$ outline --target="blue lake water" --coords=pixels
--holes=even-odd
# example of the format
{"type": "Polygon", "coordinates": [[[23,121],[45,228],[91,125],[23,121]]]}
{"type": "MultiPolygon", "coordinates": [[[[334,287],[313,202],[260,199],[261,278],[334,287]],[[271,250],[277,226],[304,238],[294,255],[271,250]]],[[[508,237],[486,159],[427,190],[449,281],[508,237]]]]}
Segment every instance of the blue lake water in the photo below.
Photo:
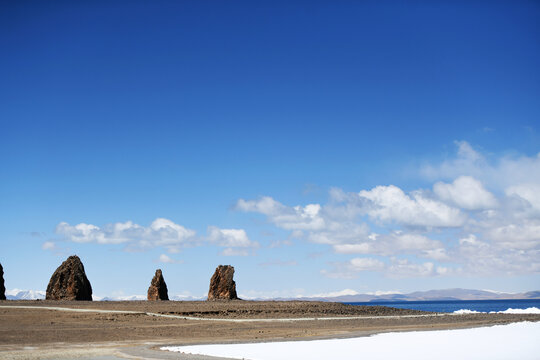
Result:
{"type": "Polygon", "coordinates": [[[451,313],[458,310],[464,309],[482,312],[503,311],[510,308],[517,309],[525,309],[533,307],[540,308],[540,299],[527,299],[525,300],[474,300],[470,301],[466,300],[452,300],[430,301],[407,301],[393,302],[389,301],[371,302],[357,302],[345,303],[348,304],[354,305],[385,306],[408,309],[437,312],[444,312],[451,313]]]}

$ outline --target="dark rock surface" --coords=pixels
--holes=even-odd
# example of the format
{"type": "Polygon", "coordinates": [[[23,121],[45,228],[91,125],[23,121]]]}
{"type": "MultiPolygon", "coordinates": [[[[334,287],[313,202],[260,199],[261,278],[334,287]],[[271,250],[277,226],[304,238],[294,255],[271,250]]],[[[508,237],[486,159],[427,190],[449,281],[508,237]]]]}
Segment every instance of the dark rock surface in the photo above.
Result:
{"type": "Polygon", "coordinates": [[[150,286],[147,293],[147,297],[148,301],[169,300],[168,295],[168,291],[167,286],[163,277],[161,269],[157,269],[153,278],[150,286]]]}
{"type": "Polygon", "coordinates": [[[236,285],[233,279],[234,273],[234,267],[230,265],[219,265],[216,269],[211,279],[210,284],[208,296],[208,300],[229,300],[238,299],[236,291],[236,285]]]}
{"type": "Polygon", "coordinates": [[[91,285],[85,274],[84,267],[79,257],[74,255],[70,257],[59,266],[53,274],[47,287],[46,294],[46,300],[92,300],[92,290],[91,285]]]}
{"type": "Polygon", "coordinates": [[[3,275],[4,275],[2,266],[0,263],[0,300],[6,300],[5,292],[4,279],[3,275]]]}

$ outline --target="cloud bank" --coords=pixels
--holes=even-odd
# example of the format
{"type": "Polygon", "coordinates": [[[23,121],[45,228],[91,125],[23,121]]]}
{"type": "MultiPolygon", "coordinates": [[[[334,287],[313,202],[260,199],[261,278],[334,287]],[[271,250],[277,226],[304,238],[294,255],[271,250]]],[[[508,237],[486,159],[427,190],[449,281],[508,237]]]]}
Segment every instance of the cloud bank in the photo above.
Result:
{"type": "Polygon", "coordinates": [[[325,276],[351,278],[365,271],[381,272],[390,277],[413,277],[459,275],[523,274],[540,272],[540,155],[529,157],[521,155],[489,159],[466,142],[456,142],[457,150],[455,156],[437,165],[425,165],[419,173],[433,183],[431,187],[407,191],[393,184],[350,192],[337,188],[331,189],[328,203],[288,206],[268,196],[250,200],[240,199],[236,205],[236,210],[262,214],[276,227],[290,231],[295,237],[315,243],[328,245],[335,253],[356,256],[348,260],[330,264],[330,268],[322,271],[325,276]]]}
{"type": "MultiPolygon", "coordinates": [[[[157,248],[164,248],[170,253],[178,253],[181,249],[208,244],[226,248],[220,253],[227,256],[243,256],[251,254],[245,249],[259,247],[258,243],[249,239],[244,229],[223,229],[213,226],[208,227],[207,236],[197,236],[196,231],[185,227],[165,218],[157,218],[148,226],[139,225],[130,221],[107,224],[101,227],[91,224],[82,223],[74,225],[63,222],[57,225],[55,232],[65,240],[77,243],[92,243],[108,245],[113,244],[124,244],[125,251],[146,250],[157,248]]],[[[41,245],[43,249],[54,249],[56,245],[50,240],[41,245]]],[[[164,254],[159,257],[159,262],[168,263],[176,262],[164,254]]]]}
{"type": "MultiPolygon", "coordinates": [[[[384,184],[351,192],[338,188],[330,189],[327,202],[289,205],[269,196],[237,200],[234,209],[240,213],[254,213],[262,215],[268,223],[289,233],[288,239],[268,244],[267,249],[291,244],[292,239],[316,244],[341,260],[330,263],[320,272],[330,278],[353,278],[364,272],[377,272],[393,278],[468,275],[502,275],[530,274],[540,272],[540,154],[533,156],[518,155],[495,157],[485,155],[465,141],[456,142],[456,151],[454,155],[438,164],[428,164],[418,169],[418,174],[430,183],[422,188],[404,189],[394,184],[384,184]]],[[[216,252],[223,256],[243,256],[256,255],[261,244],[250,238],[244,229],[207,226],[205,235],[198,235],[196,231],[165,218],[157,218],[147,226],[137,224],[131,221],[111,223],[100,226],[86,223],[71,225],[63,221],[56,226],[56,234],[63,239],[75,243],[90,243],[102,245],[120,245],[127,251],[141,251],[158,248],[173,254],[190,247],[205,246],[217,248],[216,252]]],[[[297,265],[297,259],[258,262],[262,266],[297,265]]],[[[58,251],[57,243],[50,240],[43,243],[42,248],[49,251],[58,251]]],[[[179,262],[163,253],[157,261],[165,263],[179,262]]]]}

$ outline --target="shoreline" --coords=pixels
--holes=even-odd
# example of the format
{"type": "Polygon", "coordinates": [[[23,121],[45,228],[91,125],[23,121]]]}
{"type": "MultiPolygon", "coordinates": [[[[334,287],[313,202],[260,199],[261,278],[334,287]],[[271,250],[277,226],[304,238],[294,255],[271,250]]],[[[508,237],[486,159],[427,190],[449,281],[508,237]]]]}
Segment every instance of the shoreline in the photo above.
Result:
{"type": "Polygon", "coordinates": [[[361,315],[357,316],[352,316],[326,317],[322,316],[316,317],[302,317],[280,318],[257,318],[237,319],[202,317],[183,316],[148,312],[143,312],[124,310],[90,309],[82,309],[65,307],[35,306],[0,305],[0,309],[21,309],[46,310],[72,312],[100,313],[103,314],[127,314],[152,316],[183,320],[221,322],[287,322],[310,321],[324,321],[347,320],[383,319],[417,318],[422,317],[453,316],[459,316],[463,314],[455,313],[438,313],[416,314],[394,315],[366,316],[361,315]]]}

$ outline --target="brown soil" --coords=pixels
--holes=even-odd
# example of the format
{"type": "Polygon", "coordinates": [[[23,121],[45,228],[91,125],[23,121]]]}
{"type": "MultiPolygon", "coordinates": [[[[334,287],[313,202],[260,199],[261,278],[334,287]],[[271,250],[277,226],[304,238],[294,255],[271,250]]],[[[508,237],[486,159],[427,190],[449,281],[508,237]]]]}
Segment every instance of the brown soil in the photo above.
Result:
{"type": "Polygon", "coordinates": [[[152,302],[140,301],[118,302],[34,301],[0,301],[0,350],[20,349],[26,346],[60,346],[68,344],[84,344],[109,342],[130,343],[154,342],[161,344],[182,344],[274,340],[301,338],[357,336],[376,332],[459,328],[502,324],[519,321],[540,321],[540,315],[484,314],[388,318],[379,316],[430,314],[424,312],[383,307],[362,307],[335,303],[287,301],[281,302],[228,301],[224,302],[152,302]],[[1,308],[1,306],[47,306],[109,310],[123,310],[213,318],[245,319],[354,316],[364,315],[370,318],[362,319],[319,320],[272,322],[234,322],[187,320],[149,316],[142,313],[126,314],[79,312],[70,312],[40,309],[1,308]]]}
{"type": "Polygon", "coordinates": [[[206,318],[246,319],[251,318],[288,318],[311,317],[360,316],[430,314],[422,311],[399,309],[381,306],[355,306],[338,303],[302,301],[244,301],[240,300],[224,301],[165,301],[159,302],[137,301],[102,301],[98,302],[84,301],[39,301],[11,301],[0,304],[15,306],[47,306],[90,309],[150,312],[164,314],[171,314],[183,316],[206,318]]]}

